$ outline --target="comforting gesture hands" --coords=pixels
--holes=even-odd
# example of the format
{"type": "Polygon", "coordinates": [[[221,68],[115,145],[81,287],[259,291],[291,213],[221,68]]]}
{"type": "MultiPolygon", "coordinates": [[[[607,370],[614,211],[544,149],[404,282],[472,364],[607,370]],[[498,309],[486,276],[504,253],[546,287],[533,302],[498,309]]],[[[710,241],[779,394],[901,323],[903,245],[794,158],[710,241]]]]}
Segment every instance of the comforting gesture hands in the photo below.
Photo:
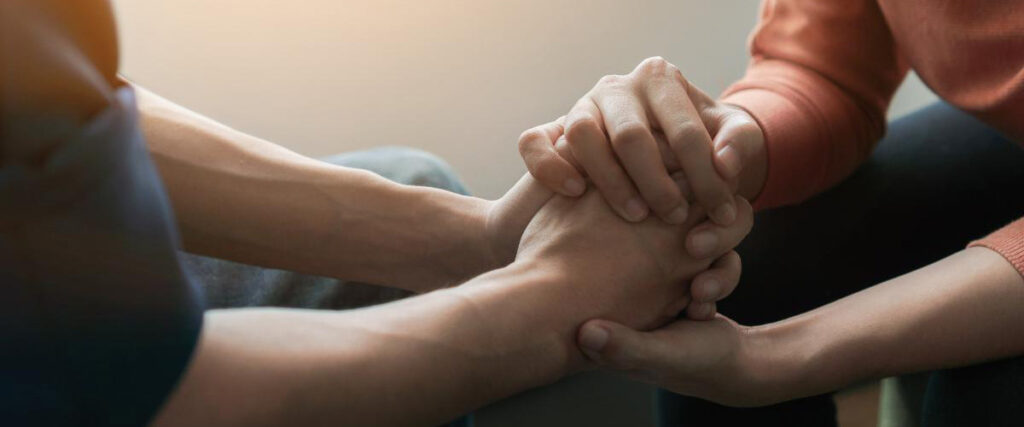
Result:
{"type": "MultiPolygon", "coordinates": [[[[560,196],[552,198],[537,214],[526,229],[520,244],[517,261],[530,261],[565,274],[565,299],[568,310],[583,310],[580,314],[611,319],[641,329],[650,329],[664,324],[675,317],[690,301],[687,283],[697,274],[708,269],[711,260],[695,258],[686,254],[683,242],[686,232],[704,216],[697,208],[691,219],[680,225],[671,225],[653,217],[633,225],[617,217],[594,191],[588,191],[577,200],[560,196]]],[[[736,199],[737,218],[731,226],[714,229],[723,243],[720,255],[739,242],[749,231],[752,224],[752,209],[743,199],[736,199]]]]}
{"type": "Polygon", "coordinates": [[[577,338],[582,352],[597,365],[626,372],[684,394],[696,394],[739,405],[760,403],[759,397],[743,393],[759,381],[768,382],[756,354],[757,343],[748,329],[716,313],[715,301],[729,295],[739,281],[740,257],[731,250],[750,231],[753,210],[741,195],[755,196],[763,183],[766,163],[762,131],[749,114],[737,107],[717,102],[687,82],[677,68],[661,58],[649,58],[626,76],[606,76],[561,119],[523,132],[518,146],[531,174],[547,188],[566,197],[554,197],[527,226],[517,257],[546,258],[579,276],[581,286],[577,293],[612,305],[580,328],[577,338]],[[612,209],[603,209],[594,191],[586,191],[588,179],[612,209]],[[666,325],[686,306],[689,318],[703,322],[682,320],[666,325]],[[626,220],[638,223],[631,226],[613,218],[613,211],[626,220]],[[651,209],[658,218],[649,218],[651,209]]]}
{"type": "MultiPolygon", "coordinates": [[[[685,245],[691,255],[698,258],[712,258],[728,246],[713,233],[714,225],[730,225],[738,215],[735,195],[751,198],[757,195],[765,179],[766,162],[762,131],[751,116],[740,108],[715,101],[687,81],[676,67],[661,58],[649,58],[627,75],[605,77],[562,118],[524,132],[519,141],[520,152],[531,174],[552,191],[572,198],[582,194],[587,177],[618,214],[630,222],[644,220],[652,208],[660,219],[671,224],[681,224],[690,216],[691,202],[697,202],[712,220],[691,229],[685,245]]],[[[740,257],[732,251],[716,261],[714,271],[694,277],[691,290],[693,301],[687,309],[688,317],[695,319],[712,319],[716,311],[715,302],[729,295],[735,286],[740,270],[740,257]]]]}
{"type": "Polygon", "coordinates": [[[689,204],[669,173],[680,168],[700,205],[704,206],[712,220],[723,225],[731,223],[737,216],[737,208],[731,196],[736,192],[748,198],[757,194],[764,179],[766,162],[761,129],[749,114],[737,107],[715,101],[687,81],[676,67],[663,59],[658,57],[645,60],[629,74],[606,76],[572,108],[568,114],[557,122],[558,128],[534,128],[524,133],[519,140],[520,152],[530,172],[547,187],[566,196],[579,196],[584,190],[584,175],[590,179],[613,208],[625,219],[635,221],[643,220],[651,209],[666,222],[679,224],[687,219],[689,204]],[[659,138],[664,138],[667,144],[658,144],[659,138]]]}

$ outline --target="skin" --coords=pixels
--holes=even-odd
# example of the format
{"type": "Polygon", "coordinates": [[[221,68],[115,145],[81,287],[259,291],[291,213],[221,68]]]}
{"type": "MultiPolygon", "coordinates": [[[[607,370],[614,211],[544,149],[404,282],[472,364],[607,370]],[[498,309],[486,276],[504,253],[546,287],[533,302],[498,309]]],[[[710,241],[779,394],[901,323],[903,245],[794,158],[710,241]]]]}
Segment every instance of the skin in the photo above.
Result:
{"type": "MultiPolygon", "coordinates": [[[[716,225],[729,224],[736,216],[735,194],[751,199],[757,196],[766,179],[767,162],[762,131],[754,119],[743,109],[713,100],[685,79],[677,67],[660,57],[646,59],[627,75],[610,75],[601,79],[594,88],[578,101],[568,114],[554,122],[527,130],[519,138],[519,151],[531,174],[551,190],[570,197],[578,195],[587,179],[599,189],[606,200],[624,218],[631,221],[643,220],[652,208],[657,216],[668,223],[679,223],[686,220],[694,202],[706,208],[712,220],[693,229],[687,239],[688,252],[695,257],[706,258],[721,251],[723,244],[714,231],[716,225]]],[[[739,256],[731,251],[727,257],[715,262],[715,273],[699,276],[692,285],[694,299],[687,309],[688,318],[698,320],[714,319],[717,301],[726,298],[735,288],[741,268],[739,256]]]]}
{"type": "Polygon", "coordinates": [[[553,191],[568,196],[576,196],[582,192],[584,175],[592,181],[613,208],[625,219],[635,221],[645,218],[651,210],[667,223],[682,223],[688,215],[689,204],[663,164],[675,164],[685,175],[697,201],[708,211],[712,220],[723,225],[731,223],[737,214],[731,196],[738,193],[748,198],[755,197],[763,185],[767,165],[761,129],[747,112],[737,107],[715,101],[687,81],[677,67],[660,57],[645,59],[630,74],[605,76],[579,100],[563,119],[564,131],[555,135],[534,129],[524,132],[519,141],[520,152],[531,174],[553,191]],[[568,150],[557,149],[562,135],[568,150]],[[658,144],[661,138],[668,144],[658,144]]]}
{"type": "MultiPolygon", "coordinates": [[[[209,311],[201,339],[190,368],[153,425],[355,425],[434,425],[483,404],[521,390],[545,384],[584,367],[584,359],[573,340],[582,321],[597,315],[637,329],[648,329],[666,323],[688,300],[685,281],[708,267],[709,262],[688,257],[682,243],[686,230],[703,217],[677,227],[654,219],[632,224],[619,219],[593,190],[578,199],[552,197],[529,222],[513,263],[470,280],[464,285],[373,308],[345,312],[269,309],[209,311]]],[[[727,237],[738,242],[752,224],[752,212],[740,202],[739,218],[727,237]]],[[[526,192],[547,192],[527,177],[526,192]]]]}
{"type": "Polygon", "coordinates": [[[877,285],[804,314],[767,325],[742,326],[719,314],[713,321],[698,322],[683,320],[646,333],[608,320],[592,320],[581,328],[578,340],[587,357],[597,366],[620,371],[670,390],[734,406],[764,405],[834,390],[859,381],[913,372],[964,366],[1024,354],[1024,279],[1009,262],[987,247],[968,248],[928,266],[877,285]]]}
{"type": "MultiPolygon", "coordinates": [[[[144,134],[170,194],[187,249],[235,260],[390,285],[423,292],[468,282],[388,305],[347,312],[269,309],[216,310],[208,312],[196,353],[179,386],[153,425],[314,425],[344,423],[359,425],[419,425],[440,423],[483,404],[524,389],[548,383],[585,366],[574,341],[578,327],[588,318],[605,317],[644,330],[666,323],[689,302],[688,283],[692,277],[725,276],[710,260],[687,255],[685,235],[705,218],[698,208],[687,224],[671,225],[654,218],[629,224],[609,209],[595,190],[575,199],[556,196],[527,175],[498,201],[488,201],[426,188],[397,185],[369,173],[325,164],[225,127],[138,88],[144,134]]],[[[752,225],[752,211],[746,200],[736,199],[740,219],[729,226],[711,228],[724,243],[716,258],[740,241],[752,225]]]]}
{"type": "Polygon", "coordinates": [[[173,203],[187,251],[259,265],[392,286],[418,292],[454,285],[511,262],[524,227],[551,194],[525,193],[522,186],[513,187],[502,199],[490,201],[430,188],[399,185],[370,172],[335,166],[299,155],[280,146],[227,127],[170,102],[136,85],[144,135],[173,203]]]}
{"type": "MultiPolygon", "coordinates": [[[[770,325],[745,327],[715,313],[714,303],[734,290],[740,274],[740,259],[733,252],[717,261],[714,272],[694,279],[688,317],[708,322],[679,321],[652,332],[639,331],[605,320],[594,320],[582,327],[578,338],[581,348],[596,365],[618,370],[674,391],[732,405],[761,405],[825,392],[868,378],[970,364],[1024,353],[1024,340],[1004,338],[1024,336],[1024,317],[1019,309],[1024,300],[1021,276],[1004,258],[985,248],[970,248],[936,263],[805,314],[770,325]]],[[[754,198],[764,184],[767,164],[762,133],[756,122],[742,109],[714,101],[686,81],[676,67],[661,58],[649,58],[628,75],[604,77],[559,123],[563,128],[545,132],[528,131],[520,138],[520,151],[531,173],[552,190],[571,196],[584,174],[595,183],[611,206],[627,220],[643,219],[650,208],[665,221],[676,222],[685,217],[687,193],[673,191],[669,183],[678,167],[699,204],[709,207],[713,222],[729,224],[732,207],[722,202],[731,191],[754,198]],[[636,207],[640,197],[646,205],[636,207]]],[[[700,256],[718,246],[716,239],[703,236],[698,226],[686,242],[691,255],[700,256]]]]}
{"type": "MultiPolygon", "coordinates": [[[[248,263],[392,286],[420,293],[453,285],[512,262],[525,226],[552,193],[538,190],[529,191],[525,177],[500,199],[490,201],[429,188],[398,185],[370,172],[335,166],[299,155],[280,146],[227,127],[173,103],[135,84],[143,131],[151,153],[171,198],[187,251],[248,263]]],[[[732,228],[703,223],[697,227],[720,241],[732,228]]],[[[712,256],[729,250],[732,246],[723,244],[711,249],[712,256]]],[[[553,131],[558,125],[550,122],[542,128],[553,131]]],[[[714,270],[702,277],[725,275],[714,270]]]]}

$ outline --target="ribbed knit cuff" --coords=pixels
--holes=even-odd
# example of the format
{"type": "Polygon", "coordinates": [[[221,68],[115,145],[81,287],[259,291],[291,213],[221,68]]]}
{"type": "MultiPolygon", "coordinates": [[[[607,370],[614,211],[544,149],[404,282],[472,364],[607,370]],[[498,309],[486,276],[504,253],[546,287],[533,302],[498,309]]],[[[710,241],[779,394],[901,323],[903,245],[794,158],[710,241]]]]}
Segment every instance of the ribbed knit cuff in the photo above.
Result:
{"type": "Polygon", "coordinates": [[[981,239],[970,243],[969,247],[979,246],[988,248],[995,251],[1000,254],[1015,267],[1020,274],[1024,277],[1024,218],[1021,218],[981,239]]]}
{"type": "Polygon", "coordinates": [[[766,180],[757,198],[752,201],[754,209],[758,211],[774,207],[796,203],[810,197],[818,188],[817,180],[821,174],[819,170],[825,156],[823,144],[807,130],[816,128],[808,118],[814,116],[804,112],[790,100],[776,93],[761,89],[746,89],[729,94],[720,101],[739,106],[747,111],[757,122],[763,131],[768,165],[766,180]]]}

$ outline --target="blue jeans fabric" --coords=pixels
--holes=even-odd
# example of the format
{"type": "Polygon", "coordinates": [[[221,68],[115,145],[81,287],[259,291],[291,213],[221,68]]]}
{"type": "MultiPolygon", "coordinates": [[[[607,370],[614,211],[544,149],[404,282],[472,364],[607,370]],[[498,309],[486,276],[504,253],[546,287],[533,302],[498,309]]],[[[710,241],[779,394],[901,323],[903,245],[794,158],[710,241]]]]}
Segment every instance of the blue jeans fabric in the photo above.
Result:
{"type": "MultiPolygon", "coordinates": [[[[733,295],[718,305],[722,312],[743,324],[763,324],[804,312],[885,280],[931,263],[963,248],[968,243],[1024,215],[1024,149],[972,117],[948,105],[939,102],[894,122],[868,161],[843,183],[801,204],[758,213],[754,230],[737,249],[744,261],[743,280],[733,295]]],[[[1020,425],[1024,419],[1024,357],[931,373],[921,410],[923,426],[989,425],[1020,425]]],[[[831,395],[816,396],[760,408],[735,409],[662,391],[659,398],[659,416],[663,426],[745,425],[774,426],[836,426],[836,411],[831,395]]]]}

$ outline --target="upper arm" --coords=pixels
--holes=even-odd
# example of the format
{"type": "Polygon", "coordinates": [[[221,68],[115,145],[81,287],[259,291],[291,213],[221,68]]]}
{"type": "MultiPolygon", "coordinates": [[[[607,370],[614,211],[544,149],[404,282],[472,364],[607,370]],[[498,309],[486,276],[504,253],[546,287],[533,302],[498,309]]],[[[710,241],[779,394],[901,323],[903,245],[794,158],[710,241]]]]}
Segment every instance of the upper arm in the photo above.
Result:
{"type": "Polygon", "coordinates": [[[108,6],[104,1],[4,0],[0,2],[0,32],[2,36],[0,91],[0,282],[5,295],[0,300],[0,396],[0,410],[6,422],[57,425],[86,422],[97,425],[139,425],[151,417],[174,385],[191,353],[201,322],[201,304],[197,291],[178,261],[178,238],[167,198],[142,141],[131,90],[115,85],[116,53],[108,6]]]}

